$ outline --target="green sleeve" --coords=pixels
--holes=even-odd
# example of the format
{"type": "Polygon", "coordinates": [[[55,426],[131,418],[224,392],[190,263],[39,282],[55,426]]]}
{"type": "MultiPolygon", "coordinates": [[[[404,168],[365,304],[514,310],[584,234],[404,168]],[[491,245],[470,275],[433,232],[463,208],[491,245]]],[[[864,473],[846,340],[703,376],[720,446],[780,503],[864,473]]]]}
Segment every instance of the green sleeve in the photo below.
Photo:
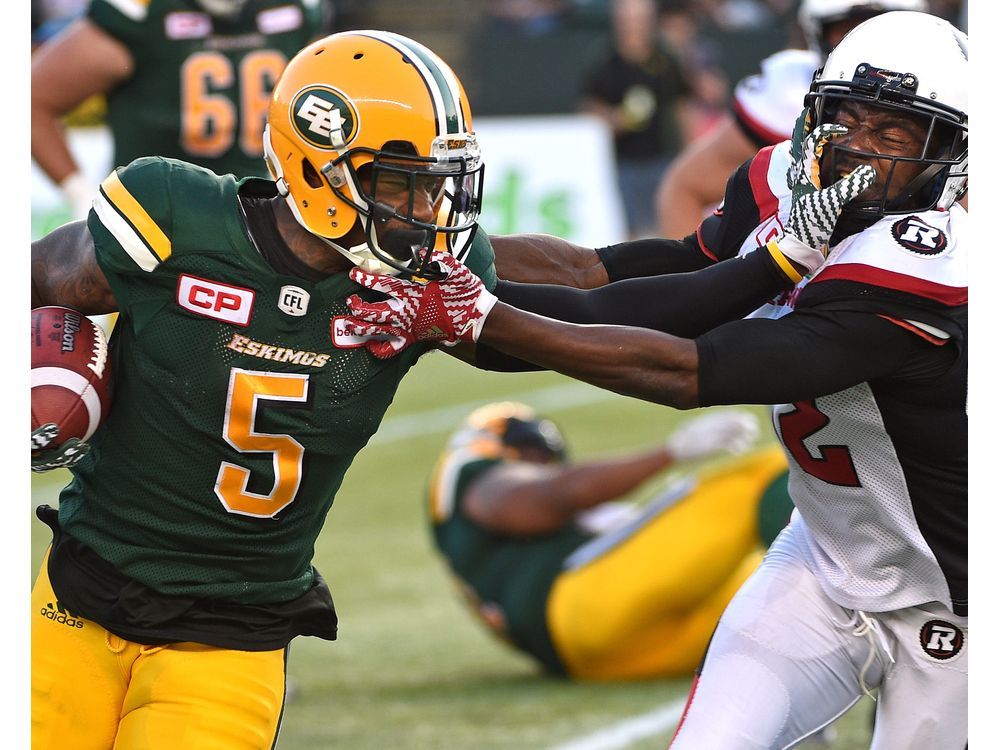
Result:
{"type": "Polygon", "coordinates": [[[494,263],[495,259],[494,251],[487,232],[481,227],[477,227],[471,248],[465,260],[467,267],[480,277],[489,291],[493,291],[497,283],[497,275],[494,263]]]}

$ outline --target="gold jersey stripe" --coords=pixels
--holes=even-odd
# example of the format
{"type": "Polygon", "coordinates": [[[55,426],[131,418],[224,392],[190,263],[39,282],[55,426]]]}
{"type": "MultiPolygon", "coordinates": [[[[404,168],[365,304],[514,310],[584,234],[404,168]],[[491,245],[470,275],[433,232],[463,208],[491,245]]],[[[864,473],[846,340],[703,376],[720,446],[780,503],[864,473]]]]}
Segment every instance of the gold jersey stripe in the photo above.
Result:
{"type": "Polygon", "coordinates": [[[161,263],[171,255],[172,249],[170,240],[157,225],[144,209],[121,182],[116,170],[112,172],[102,184],[101,189],[118,212],[131,224],[147,246],[156,256],[161,263]]]}
{"type": "Polygon", "coordinates": [[[149,0],[108,0],[108,3],[114,7],[127,17],[134,21],[142,21],[146,19],[148,12],[149,0]]]}

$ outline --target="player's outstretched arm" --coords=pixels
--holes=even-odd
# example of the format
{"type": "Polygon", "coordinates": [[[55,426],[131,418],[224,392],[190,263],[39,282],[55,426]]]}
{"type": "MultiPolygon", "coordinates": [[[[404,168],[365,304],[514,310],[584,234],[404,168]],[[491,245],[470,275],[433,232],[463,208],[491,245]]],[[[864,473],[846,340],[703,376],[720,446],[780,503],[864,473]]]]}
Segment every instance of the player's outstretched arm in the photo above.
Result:
{"type": "Polygon", "coordinates": [[[499,278],[522,283],[547,283],[583,289],[594,288],[607,284],[609,280],[607,271],[595,249],[584,247],[553,235],[539,234],[520,234],[516,235],[496,235],[489,237],[495,253],[495,266],[499,278]]]}
{"type": "Polygon", "coordinates": [[[525,461],[512,461],[499,464],[485,472],[468,487],[463,502],[464,511],[477,523],[496,533],[525,535],[549,533],[567,524],[580,512],[610,501],[618,500],[664,470],[679,462],[696,460],[720,453],[741,453],[748,449],[760,433],[756,420],[749,412],[728,410],[696,416],[672,433],[663,444],[633,454],[598,459],[574,464],[543,464],[525,461]]]}
{"type": "Polygon", "coordinates": [[[477,340],[525,360],[617,393],[682,409],[698,408],[698,352],[694,341],[646,329],[621,326],[570,324],[525,312],[498,302],[488,315],[477,340]]]}
{"type": "Polygon", "coordinates": [[[31,255],[31,307],[58,305],[68,307],[88,315],[104,314],[116,311],[118,307],[107,279],[97,263],[93,241],[85,221],[75,221],[62,226],[32,244],[31,255]]]}

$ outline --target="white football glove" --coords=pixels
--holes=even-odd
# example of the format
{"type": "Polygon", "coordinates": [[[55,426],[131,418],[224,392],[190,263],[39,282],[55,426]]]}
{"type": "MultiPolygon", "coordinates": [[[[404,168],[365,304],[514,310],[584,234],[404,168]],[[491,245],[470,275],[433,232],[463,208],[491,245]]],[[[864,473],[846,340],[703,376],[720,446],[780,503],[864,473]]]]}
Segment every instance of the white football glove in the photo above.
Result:
{"type": "Polygon", "coordinates": [[[758,438],[760,430],[757,420],[752,414],[744,411],[725,411],[711,413],[696,417],[685,423],[672,434],[666,442],[666,447],[677,461],[687,461],[700,459],[719,453],[737,454],[747,451],[758,438]]]}
{"type": "Polygon", "coordinates": [[[356,267],[349,272],[356,283],[389,296],[388,301],[366,302],[357,295],[351,295],[346,302],[352,315],[336,319],[338,328],[348,334],[367,339],[366,348],[378,358],[388,359],[416,342],[440,342],[447,345],[478,340],[485,319],[498,300],[470,270],[450,254],[435,251],[430,258],[448,275],[441,281],[421,282],[367,273],[356,267]]]}
{"type": "Polygon", "coordinates": [[[791,143],[792,162],[786,174],[787,185],[792,191],[792,204],[784,236],[776,242],[777,249],[786,257],[804,267],[808,273],[813,273],[824,263],[829,249],[829,242],[838,219],[846,204],[860,196],[876,179],[875,170],[869,165],[858,166],[850,173],[828,187],[822,189],[820,181],[820,162],[825,146],[833,139],[848,132],[846,127],[836,124],[824,124],[812,132],[810,111],[806,108],[797,120],[791,143]]]}
{"type": "Polygon", "coordinates": [[[94,198],[98,190],[90,181],[79,172],[74,172],[63,180],[59,185],[70,210],[73,220],[86,219],[92,206],[94,198]]]}

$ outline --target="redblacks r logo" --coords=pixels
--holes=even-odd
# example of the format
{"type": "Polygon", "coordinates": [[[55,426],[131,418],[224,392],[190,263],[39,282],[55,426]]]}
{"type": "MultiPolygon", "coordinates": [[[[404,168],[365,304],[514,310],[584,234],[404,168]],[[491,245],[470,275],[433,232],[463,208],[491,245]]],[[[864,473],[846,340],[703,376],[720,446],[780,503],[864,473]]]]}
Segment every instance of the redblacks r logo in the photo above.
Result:
{"type": "Polygon", "coordinates": [[[180,306],[198,315],[245,327],[250,322],[255,294],[253,290],[224,284],[183,274],[178,278],[177,301],[180,306]]]}

